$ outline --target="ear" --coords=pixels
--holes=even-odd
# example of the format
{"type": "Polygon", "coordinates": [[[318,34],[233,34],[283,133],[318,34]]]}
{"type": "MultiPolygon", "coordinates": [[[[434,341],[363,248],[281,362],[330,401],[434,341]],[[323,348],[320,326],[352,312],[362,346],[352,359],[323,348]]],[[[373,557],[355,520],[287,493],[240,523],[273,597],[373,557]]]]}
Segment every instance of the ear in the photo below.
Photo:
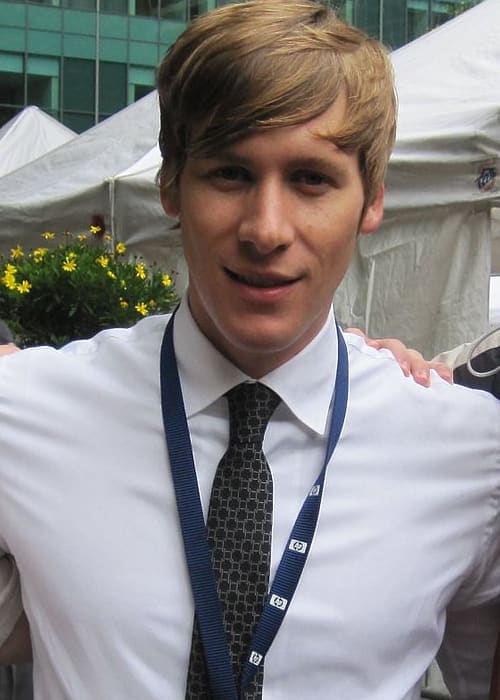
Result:
{"type": "Polygon", "coordinates": [[[160,192],[160,197],[162,205],[164,210],[167,215],[173,218],[178,218],[180,213],[179,194],[177,187],[173,187],[166,189],[162,189],[160,192]]]}
{"type": "Polygon", "coordinates": [[[383,185],[381,185],[373,200],[367,207],[361,220],[360,229],[360,233],[369,234],[373,233],[380,225],[382,221],[384,208],[384,197],[385,189],[383,185]]]}

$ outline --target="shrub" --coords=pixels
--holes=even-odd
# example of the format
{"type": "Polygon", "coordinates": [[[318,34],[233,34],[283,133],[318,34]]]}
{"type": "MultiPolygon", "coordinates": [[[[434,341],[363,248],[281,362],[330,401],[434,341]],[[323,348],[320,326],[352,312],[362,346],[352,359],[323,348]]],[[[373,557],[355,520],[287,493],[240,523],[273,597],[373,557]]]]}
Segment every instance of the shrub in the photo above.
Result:
{"type": "Polygon", "coordinates": [[[169,312],[179,300],[172,277],[154,266],[149,266],[139,257],[127,261],[124,256],[127,250],[123,243],[117,243],[114,250],[110,250],[110,236],[103,235],[99,227],[91,227],[89,234],[73,235],[67,232],[58,237],[52,232],[42,233],[43,245],[26,253],[19,245],[12,249],[9,256],[0,255],[0,316],[11,328],[19,344],[23,347],[46,344],[58,347],[70,340],[89,337],[100,330],[112,327],[129,326],[148,314],[169,312]]]}

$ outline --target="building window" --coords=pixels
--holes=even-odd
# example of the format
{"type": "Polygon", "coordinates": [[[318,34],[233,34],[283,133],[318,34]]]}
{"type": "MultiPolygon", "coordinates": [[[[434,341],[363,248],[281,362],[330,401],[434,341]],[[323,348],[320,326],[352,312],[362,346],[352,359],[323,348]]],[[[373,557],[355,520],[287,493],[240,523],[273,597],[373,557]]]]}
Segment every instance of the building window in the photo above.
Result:
{"type": "Polygon", "coordinates": [[[99,65],[99,119],[101,120],[122,109],[127,105],[127,68],[124,64],[101,61],[99,65]]]}
{"type": "Polygon", "coordinates": [[[95,103],[95,62],[90,60],[69,58],[65,57],[63,61],[63,85],[62,89],[63,117],[63,122],[77,132],[94,125],[95,103]]]}
{"type": "Polygon", "coordinates": [[[29,55],[27,59],[27,104],[39,106],[56,118],[58,117],[59,97],[60,59],[43,56],[29,55]]]}

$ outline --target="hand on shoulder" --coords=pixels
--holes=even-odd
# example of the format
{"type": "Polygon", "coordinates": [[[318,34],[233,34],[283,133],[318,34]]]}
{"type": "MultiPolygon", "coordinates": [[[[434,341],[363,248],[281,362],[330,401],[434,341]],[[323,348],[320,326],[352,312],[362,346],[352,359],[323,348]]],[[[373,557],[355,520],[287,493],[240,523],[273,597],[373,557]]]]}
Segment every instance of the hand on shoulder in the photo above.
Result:
{"type": "Polygon", "coordinates": [[[427,361],[418,350],[407,348],[402,341],[393,338],[371,339],[359,329],[355,328],[349,328],[344,331],[363,337],[367,345],[376,349],[387,349],[392,353],[402,370],[404,375],[413,377],[414,381],[423,386],[430,386],[431,380],[431,370],[435,370],[440,377],[449,383],[453,383],[453,373],[451,368],[442,362],[431,361],[427,361]]]}

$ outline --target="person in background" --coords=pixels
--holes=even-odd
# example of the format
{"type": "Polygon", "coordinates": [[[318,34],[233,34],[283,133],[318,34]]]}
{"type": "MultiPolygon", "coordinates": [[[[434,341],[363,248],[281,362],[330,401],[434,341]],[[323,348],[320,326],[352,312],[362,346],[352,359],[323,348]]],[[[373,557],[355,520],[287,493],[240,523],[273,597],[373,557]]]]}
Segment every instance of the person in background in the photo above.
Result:
{"type": "Polygon", "coordinates": [[[278,699],[417,700],[423,674],[443,641],[446,621],[463,621],[458,655],[444,639],[451,662],[445,670],[457,700],[485,699],[493,652],[469,614],[500,594],[500,525],[496,516],[500,494],[500,405],[490,396],[436,380],[428,389],[404,378],[394,358],[337,329],[332,300],[349,264],[358,236],[374,232],[382,220],[385,173],[395,134],[395,94],[390,60],[381,44],[338,19],[330,8],[307,0],[256,0],[220,8],[199,18],[176,40],[159,69],[162,166],[159,181],[163,209],[180,220],[190,287],[174,317],[147,317],[133,328],[107,331],[59,350],[37,347],[0,361],[0,549],[17,560],[34,651],[37,700],[278,699]],[[482,678],[468,678],[470,657],[482,660],[482,678]]]}
{"type": "MultiPolygon", "coordinates": [[[[453,371],[453,379],[457,384],[490,392],[498,399],[500,399],[500,328],[494,328],[475,340],[459,346],[450,351],[442,353],[433,359],[437,362],[446,364],[453,371]]],[[[489,700],[500,700],[500,635],[496,643],[496,648],[491,681],[489,700]]],[[[491,609],[487,607],[483,612],[485,620],[484,625],[494,626],[499,614],[497,607],[491,609]]]]}

